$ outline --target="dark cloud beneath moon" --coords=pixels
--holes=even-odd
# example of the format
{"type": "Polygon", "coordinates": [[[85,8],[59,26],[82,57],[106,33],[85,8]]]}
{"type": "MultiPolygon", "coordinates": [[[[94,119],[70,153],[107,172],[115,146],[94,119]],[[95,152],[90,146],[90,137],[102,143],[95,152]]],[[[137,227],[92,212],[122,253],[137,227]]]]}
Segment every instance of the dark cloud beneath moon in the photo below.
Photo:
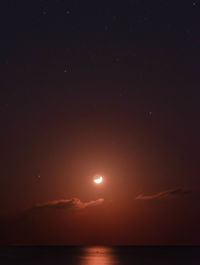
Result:
{"type": "Polygon", "coordinates": [[[141,194],[136,197],[136,200],[148,200],[165,199],[173,199],[179,197],[183,197],[188,196],[194,193],[193,192],[192,190],[191,190],[179,188],[175,188],[177,189],[172,189],[164,191],[159,192],[151,195],[147,195],[141,194]]]}
{"type": "Polygon", "coordinates": [[[23,245],[30,244],[41,244],[50,242],[53,244],[59,243],[63,240],[69,243],[74,240],[74,234],[77,241],[78,242],[81,233],[84,233],[88,228],[88,218],[96,218],[100,206],[104,204],[104,199],[102,198],[95,200],[84,202],[77,198],[70,198],[72,199],[60,200],[55,200],[35,205],[15,214],[0,218],[0,232],[1,236],[0,241],[0,246],[4,241],[11,245],[17,242],[23,245]]]}
{"type": "Polygon", "coordinates": [[[46,210],[62,210],[66,211],[71,210],[77,210],[84,209],[90,207],[94,207],[103,204],[104,200],[103,198],[98,199],[87,202],[82,202],[80,199],[76,198],[71,198],[73,199],[63,200],[58,200],[47,202],[42,204],[38,204],[28,209],[27,212],[42,212],[46,210]]]}

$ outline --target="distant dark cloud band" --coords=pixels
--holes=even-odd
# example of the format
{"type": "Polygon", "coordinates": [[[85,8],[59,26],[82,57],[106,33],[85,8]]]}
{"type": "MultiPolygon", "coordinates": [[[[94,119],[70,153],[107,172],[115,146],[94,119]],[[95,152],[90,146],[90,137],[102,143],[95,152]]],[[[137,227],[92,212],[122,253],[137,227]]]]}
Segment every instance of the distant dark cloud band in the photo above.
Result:
{"type": "Polygon", "coordinates": [[[103,204],[104,200],[103,198],[98,199],[87,202],[82,202],[80,199],[76,198],[71,198],[73,199],[63,200],[58,200],[47,202],[42,204],[38,204],[30,208],[29,211],[34,211],[51,210],[68,210],[72,209],[77,210],[82,209],[90,207],[94,207],[103,204]]]}
{"type": "Polygon", "coordinates": [[[184,197],[189,195],[193,193],[192,190],[190,190],[179,188],[175,188],[177,189],[172,189],[156,193],[151,195],[147,195],[141,194],[136,197],[136,200],[148,200],[165,199],[170,199],[180,197],[184,197]]]}

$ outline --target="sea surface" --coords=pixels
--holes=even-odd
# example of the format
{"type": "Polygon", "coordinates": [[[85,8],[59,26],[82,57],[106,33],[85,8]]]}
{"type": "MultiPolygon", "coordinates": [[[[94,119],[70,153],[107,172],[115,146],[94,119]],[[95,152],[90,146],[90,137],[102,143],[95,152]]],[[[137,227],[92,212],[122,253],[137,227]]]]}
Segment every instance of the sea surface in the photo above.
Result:
{"type": "Polygon", "coordinates": [[[200,247],[128,247],[105,247],[101,246],[83,247],[48,247],[42,246],[40,247],[0,247],[0,265],[8,265],[12,264],[27,265],[112,265],[116,264],[121,265],[171,265],[200,265],[200,247]]]}

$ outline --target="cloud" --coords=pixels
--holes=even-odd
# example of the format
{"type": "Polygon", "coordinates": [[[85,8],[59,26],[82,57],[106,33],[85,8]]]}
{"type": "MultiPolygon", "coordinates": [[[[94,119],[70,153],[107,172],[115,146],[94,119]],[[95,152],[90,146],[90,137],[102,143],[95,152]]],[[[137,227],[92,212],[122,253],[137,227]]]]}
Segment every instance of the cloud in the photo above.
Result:
{"type": "Polygon", "coordinates": [[[71,198],[73,199],[64,200],[60,200],[50,201],[42,204],[38,204],[28,209],[29,212],[38,212],[48,210],[69,210],[71,209],[78,210],[86,208],[91,207],[97,206],[103,204],[104,200],[103,198],[87,202],[83,202],[79,200],[81,199],[75,198],[71,198]]]}
{"type": "Polygon", "coordinates": [[[82,234],[85,236],[85,229],[89,229],[88,220],[88,216],[92,218],[96,218],[99,211],[98,207],[104,204],[104,199],[102,198],[95,200],[84,202],[77,198],[70,198],[72,199],[50,201],[40,204],[34,205],[21,211],[7,215],[0,216],[0,245],[5,243],[9,245],[18,244],[24,245],[29,244],[47,244],[50,242],[53,244],[61,243],[66,241],[69,244],[73,244],[74,236],[79,243],[79,235],[82,234]]]}
{"type": "Polygon", "coordinates": [[[141,194],[136,197],[136,200],[148,200],[165,199],[171,199],[179,197],[184,197],[193,193],[192,190],[190,190],[179,188],[175,188],[177,189],[172,189],[160,192],[150,195],[145,195],[141,194]]]}

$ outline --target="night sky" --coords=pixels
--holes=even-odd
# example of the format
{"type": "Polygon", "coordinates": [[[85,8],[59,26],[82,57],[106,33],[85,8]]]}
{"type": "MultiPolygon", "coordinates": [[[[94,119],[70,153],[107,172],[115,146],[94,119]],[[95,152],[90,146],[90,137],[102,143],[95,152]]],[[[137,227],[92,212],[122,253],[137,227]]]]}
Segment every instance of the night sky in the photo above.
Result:
{"type": "Polygon", "coordinates": [[[0,181],[0,244],[65,244],[69,245],[100,244],[157,244],[178,244],[191,245],[200,244],[200,114],[199,97],[200,73],[200,1],[182,0],[126,0],[89,1],[85,0],[28,0],[0,0],[0,7],[0,146],[1,168],[0,181]],[[92,177],[99,174],[104,176],[104,183],[98,187],[93,184],[92,177]]]}

